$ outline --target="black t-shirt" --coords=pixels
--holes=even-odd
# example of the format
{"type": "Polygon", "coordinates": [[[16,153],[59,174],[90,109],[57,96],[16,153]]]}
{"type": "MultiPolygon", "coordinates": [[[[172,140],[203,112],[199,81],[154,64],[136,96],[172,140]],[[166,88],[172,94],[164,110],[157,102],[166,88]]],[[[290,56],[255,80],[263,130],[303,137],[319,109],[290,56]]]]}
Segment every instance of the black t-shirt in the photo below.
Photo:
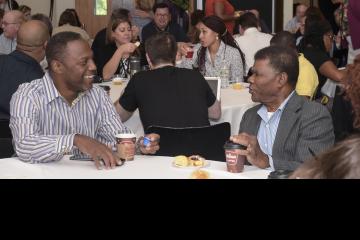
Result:
{"type": "Polygon", "coordinates": [[[168,66],[154,70],[139,72],[130,80],[124,92],[119,101],[122,107],[127,111],[132,112],[139,108],[140,117],[145,131],[149,126],[153,125],[171,127],[197,127],[209,125],[208,112],[208,107],[212,106],[215,102],[216,98],[213,93],[208,84],[200,73],[192,70],[168,66]]]}
{"type": "Polygon", "coordinates": [[[100,30],[96,35],[93,42],[91,47],[93,51],[93,57],[96,64],[98,64],[97,60],[98,61],[99,61],[102,54],[102,52],[106,45],[106,28],[100,30]]]}
{"type": "Polygon", "coordinates": [[[16,50],[8,55],[1,55],[0,58],[0,119],[10,119],[10,101],[13,93],[15,93],[19,85],[33,80],[43,78],[44,73],[40,65],[36,60],[25,54],[16,50]]]}
{"type": "MultiPolygon", "coordinates": [[[[97,67],[97,71],[99,76],[103,76],[103,69],[104,67],[107,63],[113,56],[117,49],[117,47],[115,43],[114,43],[106,45],[100,52],[99,52],[96,60],[95,61],[97,67]]],[[[123,60],[119,63],[118,68],[114,74],[119,74],[124,75],[125,78],[129,68],[129,63],[128,59],[124,59],[126,60],[123,60]]]]}
{"type": "Polygon", "coordinates": [[[315,99],[321,97],[321,89],[323,85],[324,85],[327,79],[327,77],[321,74],[319,69],[322,65],[323,64],[328,61],[331,61],[331,59],[327,53],[317,48],[310,47],[306,47],[303,51],[303,53],[306,59],[312,63],[318,75],[319,81],[319,87],[318,85],[317,91],[315,95],[315,99]]]}

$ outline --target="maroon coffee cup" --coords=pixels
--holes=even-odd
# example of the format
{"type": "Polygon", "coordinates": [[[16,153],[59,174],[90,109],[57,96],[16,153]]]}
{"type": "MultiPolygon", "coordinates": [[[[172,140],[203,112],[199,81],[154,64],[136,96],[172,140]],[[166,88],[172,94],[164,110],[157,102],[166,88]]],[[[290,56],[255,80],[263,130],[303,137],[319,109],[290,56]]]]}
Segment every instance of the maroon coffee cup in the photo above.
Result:
{"type": "Polygon", "coordinates": [[[187,50],[186,58],[191,59],[193,58],[194,50],[193,51],[193,46],[188,47],[192,49],[188,51],[187,50]]]}
{"type": "Polygon", "coordinates": [[[234,173],[238,173],[243,172],[246,159],[246,156],[237,154],[235,150],[245,150],[246,146],[232,142],[233,141],[228,141],[224,146],[226,158],[228,172],[234,173]]]}

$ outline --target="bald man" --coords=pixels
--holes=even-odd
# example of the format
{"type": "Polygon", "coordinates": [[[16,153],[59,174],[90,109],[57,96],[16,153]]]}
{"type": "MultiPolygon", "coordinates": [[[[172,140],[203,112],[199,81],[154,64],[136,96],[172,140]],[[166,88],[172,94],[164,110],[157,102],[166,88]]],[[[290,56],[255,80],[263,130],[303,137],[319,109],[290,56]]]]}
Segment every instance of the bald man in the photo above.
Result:
{"type": "Polygon", "coordinates": [[[22,24],[18,32],[18,37],[17,39],[18,43],[15,51],[8,55],[0,55],[0,119],[9,119],[10,116],[9,111],[9,105],[12,95],[17,89],[20,84],[44,77],[44,73],[38,62],[43,60],[45,56],[45,50],[47,42],[49,39],[49,34],[47,26],[43,22],[36,20],[31,20],[23,24],[22,24]]]}
{"type": "Polygon", "coordinates": [[[13,10],[13,11],[6,12],[3,18],[2,23],[3,32],[0,36],[0,54],[8,54],[15,50],[16,48],[17,41],[16,41],[19,28],[24,21],[24,18],[23,13],[17,10],[13,10]]]}
{"type": "MultiPolygon", "coordinates": [[[[10,102],[12,95],[17,89],[20,84],[44,77],[44,73],[39,63],[45,56],[45,50],[49,36],[48,28],[43,22],[36,20],[31,20],[21,25],[19,30],[17,39],[18,43],[15,51],[14,51],[8,55],[0,55],[0,121],[5,123],[9,121],[10,117],[10,102]]],[[[0,134],[0,138],[6,138],[8,142],[2,142],[0,149],[0,158],[10,157],[14,153],[11,142],[12,139],[10,129],[6,128],[7,129],[1,129],[0,134]]],[[[6,124],[1,125],[6,127],[6,124]]]]}

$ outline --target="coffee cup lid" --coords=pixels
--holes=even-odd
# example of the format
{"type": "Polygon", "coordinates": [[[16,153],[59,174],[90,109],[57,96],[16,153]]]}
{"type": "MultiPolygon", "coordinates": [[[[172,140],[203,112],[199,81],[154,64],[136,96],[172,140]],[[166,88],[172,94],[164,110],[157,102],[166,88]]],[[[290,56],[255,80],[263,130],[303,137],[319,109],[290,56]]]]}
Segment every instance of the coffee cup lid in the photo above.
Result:
{"type": "Polygon", "coordinates": [[[118,134],[114,137],[119,138],[135,138],[136,136],[136,134],[131,133],[128,133],[124,134],[118,134]]]}
{"type": "Polygon", "coordinates": [[[246,149],[246,146],[236,143],[235,143],[231,141],[227,141],[224,146],[225,149],[246,149]]]}

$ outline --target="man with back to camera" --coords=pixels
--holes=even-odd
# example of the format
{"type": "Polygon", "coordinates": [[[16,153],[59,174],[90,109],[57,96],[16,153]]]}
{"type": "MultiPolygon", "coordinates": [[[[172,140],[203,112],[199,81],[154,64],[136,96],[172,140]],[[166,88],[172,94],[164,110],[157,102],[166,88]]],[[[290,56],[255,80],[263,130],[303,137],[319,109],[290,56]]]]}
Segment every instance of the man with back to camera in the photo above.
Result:
{"type": "MultiPolygon", "coordinates": [[[[131,132],[127,127],[123,125],[109,97],[100,87],[92,87],[92,82],[96,72],[96,67],[92,59],[93,55],[88,43],[77,33],[63,32],[52,37],[47,45],[46,56],[49,63],[49,70],[42,79],[38,79],[20,86],[17,92],[13,95],[10,106],[11,112],[10,126],[14,139],[16,152],[20,160],[31,163],[43,163],[61,160],[66,154],[72,153],[76,156],[89,155],[94,161],[97,168],[101,169],[101,159],[105,164],[105,168],[114,168],[119,160],[112,150],[116,143],[115,135],[119,133],[126,133],[131,132]]],[[[154,153],[160,148],[157,143],[158,135],[150,134],[151,145],[145,147],[140,142],[140,149],[143,154],[154,153]]]]}
{"type": "Polygon", "coordinates": [[[296,47],[296,40],[293,34],[287,31],[278,32],[271,40],[270,43],[272,45],[276,45],[280,47],[288,47],[294,50],[298,54],[299,66],[299,75],[298,80],[296,86],[296,91],[298,95],[308,97],[306,98],[312,99],[317,89],[319,82],[317,73],[313,65],[306,59],[302,53],[298,53],[296,47]]]}
{"type": "Polygon", "coordinates": [[[0,118],[6,128],[2,129],[0,133],[0,137],[8,139],[7,144],[5,143],[1,146],[5,149],[0,153],[0,157],[4,158],[13,156],[14,151],[11,142],[11,132],[9,127],[10,113],[10,102],[12,94],[15,92],[20,84],[34,80],[42,77],[44,73],[39,63],[44,59],[46,45],[49,38],[49,34],[46,26],[41,21],[29,21],[21,25],[18,34],[17,45],[16,50],[8,55],[0,55],[0,118]]]}
{"type": "Polygon", "coordinates": [[[311,158],[312,153],[319,153],[325,151],[333,145],[334,141],[334,137],[332,120],[330,114],[326,108],[318,103],[312,102],[305,98],[298,96],[294,90],[296,85],[299,71],[299,65],[297,53],[291,49],[275,46],[271,46],[261,50],[256,53],[252,74],[249,80],[250,86],[249,91],[254,102],[260,102],[261,104],[250,109],[243,116],[240,126],[239,135],[231,137],[231,140],[247,147],[247,150],[239,150],[238,153],[247,157],[248,162],[260,168],[270,168],[273,170],[294,170],[302,163],[306,160],[311,158]]]}
{"type": "Polygon", "coordinates": [[[36,20],[32,20],[23,24],[20,28],[18,33],[17,46],[15,51],[8,55],[4,55],[0,56],[0,119],[10,119],[10,102],[12,94],[15,92],[20,84],[34,80],[43,77],[44,73],[39,63],[44,59],[46,46],[49,39],[49,33],[45,24],[36,20]]]}
{"type": "Polygon", "coordinates": [[[151,125],[182,128],[183,127],[198,127],[210,125],[209,118],[218,120],[221,116],[221,107],[205,79],[200,73],[193,70],[174,67],[177,50],[177,45],[173,36],[165,31],[152,36],[147,40],[145,45],[147,58],[150,65],[151,71],[145,71],[135,74],[128,84],[123,94],[116,104],[117,111],[124,122],[129,119],[135,110],[139,107],[140,117],[145,131],[151,125]]]}

